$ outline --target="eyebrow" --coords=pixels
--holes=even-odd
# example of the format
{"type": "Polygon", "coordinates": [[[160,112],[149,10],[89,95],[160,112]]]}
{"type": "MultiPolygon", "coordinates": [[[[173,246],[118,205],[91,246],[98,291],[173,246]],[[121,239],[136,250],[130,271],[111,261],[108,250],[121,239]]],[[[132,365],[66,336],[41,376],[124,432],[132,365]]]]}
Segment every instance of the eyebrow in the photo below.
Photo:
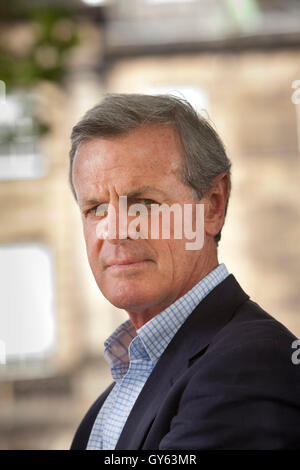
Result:
{"type": "Polygon", "coordinates": [[[162,195],[164,195],[166,194],[162,191],[154,188],[148,185],[144,185],[146,186],[142,186],[126,194],[122,195],[122,196],[126,196],[125,195],[129,198],[132,198],[140,196],[144,194],[144,193],[151,192],[158,193],[162,195]]]}
{"type": "MultiPolygon", "coordinates": [[[[158,189],[156,189],[148,185],[144,185],[144,186],[139,187],[131,191],[126,194],[121,194],[121,196],[127,196],[127,198],[132,198],[140,196],[148,192],[152,192],[161,194],[162,196],[166,196],[166,194],[162,191],[158,189]]],[[[101,203],[100,202],[100,200],[96,199],[91,199],[87,200],[83,200],[82,202],[82,206],[89,206],[97,204],[101,203]]]]}

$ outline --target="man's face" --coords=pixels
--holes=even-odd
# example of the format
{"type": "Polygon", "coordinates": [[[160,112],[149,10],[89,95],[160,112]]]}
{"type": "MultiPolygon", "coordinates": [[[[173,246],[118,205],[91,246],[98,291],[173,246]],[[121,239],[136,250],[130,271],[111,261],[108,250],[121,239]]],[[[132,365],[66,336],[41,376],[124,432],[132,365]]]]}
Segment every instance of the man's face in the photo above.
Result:
{"type": "Polygon", "coordinates": [[[119,196],[127,196],[127,205],[138,203],[144,204],[149,208],[151,203],[171,205],[175,203],[182,205],[186,203],[195,204],[191,188],[183,183],[180,176],[182,171],[183,161],[182,148],[177,132],[170,126],[157,126],[151,125],[134,130],[125,135],[108,138],[95,138],[82,144],[79,148],[75,157],[73,167],[73,181],[82,216],[84,232],[89,262],[96,281],[103,294],[113,305],[126,310],[136,317],[136,324],[140,326],[187,292],[198,280],[203,251],[190,251],[185,249],[186,239],[137,239],[129,238],[99,239],[96,230],[99,219],[96,213],[96,207],[103,203],[109,203],[113,205],[118,216],[119,196]]]}

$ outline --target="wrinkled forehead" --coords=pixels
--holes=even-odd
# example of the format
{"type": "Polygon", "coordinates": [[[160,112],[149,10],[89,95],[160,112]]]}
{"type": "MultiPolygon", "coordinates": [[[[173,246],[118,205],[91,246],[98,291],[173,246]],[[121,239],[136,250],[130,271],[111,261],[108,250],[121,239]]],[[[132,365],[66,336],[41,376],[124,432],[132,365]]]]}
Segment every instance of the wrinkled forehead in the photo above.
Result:
{"type": "MultiPolygon", "coordinates": [[[[167,182],[168,178],[174,176],[180,179],[182,175],[183,158],[181,144],[176,132],[170,127],[153,127],[140,129],[121,136],[106,138],[94,138],[82,143],[77,150],[73,163],[73,181],[75,188],[80,189],[87,186],[99,185],[104,187],[114,182],[119,184],[122,182],[126,185],[132,186],[136,183],[140,186],[167,182]]],[[[134,189],[128,186],[127,190],[134,189]]]]}

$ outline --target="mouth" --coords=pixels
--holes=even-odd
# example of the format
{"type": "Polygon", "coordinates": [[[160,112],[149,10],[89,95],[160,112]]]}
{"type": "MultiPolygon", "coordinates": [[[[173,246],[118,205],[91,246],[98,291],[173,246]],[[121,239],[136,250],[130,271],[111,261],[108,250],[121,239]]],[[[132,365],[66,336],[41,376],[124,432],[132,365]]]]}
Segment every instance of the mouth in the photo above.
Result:
{"type": "Polygon", "coordinates": [[[153,262],[150,260],[143,260],[139,261],[131,261],[133,262],[127,261],[119,261],[115,263],[109,264],[106,269],[113,272],[117,272],[132,271],[136,270],[143,269],[150,263],[153,262]]]}

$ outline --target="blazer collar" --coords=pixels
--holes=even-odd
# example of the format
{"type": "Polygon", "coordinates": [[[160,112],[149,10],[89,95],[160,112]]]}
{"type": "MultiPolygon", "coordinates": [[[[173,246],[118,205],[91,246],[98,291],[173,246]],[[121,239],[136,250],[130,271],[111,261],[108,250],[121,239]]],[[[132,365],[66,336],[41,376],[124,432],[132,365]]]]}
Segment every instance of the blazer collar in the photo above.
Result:
{"type": "Polygon", "coordinates": [[[140,447],[161,403],[162,399],[178,376],[189,367],[194,358],[200,355],[209,344],[213,337],[230,321],[238,307],[249,298],[239,285],[234,276],[231,274],[210,292],[193,311],[174,337],[162,355],[138,397],[128,418],[116,446],[116,450],[125,449],[136,449],[140,447]]]}

